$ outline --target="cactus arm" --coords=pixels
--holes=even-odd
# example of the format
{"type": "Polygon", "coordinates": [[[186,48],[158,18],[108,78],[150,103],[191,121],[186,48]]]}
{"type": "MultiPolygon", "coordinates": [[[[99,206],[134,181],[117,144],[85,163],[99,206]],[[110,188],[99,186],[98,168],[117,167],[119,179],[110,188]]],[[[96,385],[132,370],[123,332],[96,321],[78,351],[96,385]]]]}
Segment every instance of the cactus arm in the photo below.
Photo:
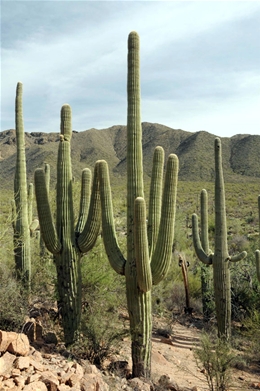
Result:
{"type": "Polygon", "coordinates": [[[258,250],[256,250],[255,255],[256,261],[256,265],[257,277],[260,283],[260,251],[258,250]]]}
{"type": "Polygon", "coordinates": [[[144,199],[141,197],[137,197],[135,201],[134,220],[134,237],[135,257],[136,263],[137,281],[139,289],[143,292],[147,292],[151,290],[152,284],[152,277],[150,265],[149,254],[148,242],[147,238],[146,213],[146,207],[144,199]]]}
{"type": "Polygon", "coordinates": [[[210,253],[209,247],[208,228],[208,195],[206,190],[202,189],[200,197],[201,211],[201,244],[204,251],[207,255],[210,253]]]}
{"type": "Polygon", "coordinates": [[[36,169],[35,174],[35,192],[37,204],[37,208],[40,224],[40,228],[43,239],[48,250],[53,254],[58,254],[61,250],[62,247],[57,235],[55,227],[53,221],[49,202],[49,198],[43,169],[36,169]]]}
{"type": "Polygon", "coordinates": [[[100,188],[100,195],[102,211],[102,233],[105,247],[108,258],[111,265],[116,272],[120,274],[124,275],[125,271],[125,267],[126,261],[119,247],[117,240],[114,223],[113,213],[113,209],[111,191],[108,168],[106,161],[102,160],[97,162],[98,168],[100,188]]]}
{"type": "Polygon", "coordinates": [[[92,192],[90,201],[90,205],[88,199],[85,200],[85,205],[82,201],[81,207],[82,206],[81,210],[83,214],[84,206],[87,212],[88,208],[88,217],[85,223],[84,229],[79,235],[77,243],[81,252],[84,253],[88,252],[94,245],[96,241],[97,237],[100,232],[101,215],[100,206],[99,179],[98,181],[98,164],[96,163],[95,165],[92,192]],[[89,205],[89,209],[88,207],[87,203],[89,205]]]}
{"type": "Polygon", "coordinates": [[[82,232],[87,220],[89,208],[90,201],[91,187],[91,179],[92,175],[90,169],[86,168],[82,171],[81,182],[81,189],[80,206],[78,220],[75,231],[77,236],[82,232]]]}
{"type": "Polygon", "coordinates": [[[154,151],[153,160],[153,165],[151,181],[150,190],[149,205],[149,209],[147,231],[149,247],[149,253],[152,254],[156,243],[158,234],[159,226],[161,215],[161,210],[162,188],[163,177],[164,159],[164,151],[162,147],[158,146],[154,151]]]}
{"type": "Polygon", "coordinates": [[[172,248],[174,236],[175,213],[176,207],[177,184],[178,176],[178,159],[175,154],[171,154],[168,158],[167,163],[163,196],[161,217],[157,243],[151,259],[151,269],[154,286],[157,284],[163,279],[167,273],[169,268],[172,255],[172,248]]]}
{"type": "Polygon", "coordinates": [[[231,257],[229,257],[229,261],[232,262],[237,262],[244,259],[247,255],[247,253],[248,252],[245,251],[241,252],[241,253],[231,257]]]}
{"type": "Polygon", "coordinates": [[[199,260],[205,264],[208,265],[212,264],[212,255],[207,255],[202,247],[202,246],[199,235],[198,222],[198,218],[196,214],[194,213],[192,216],[192,231],[193,243],[196,254],[199,260]]]}

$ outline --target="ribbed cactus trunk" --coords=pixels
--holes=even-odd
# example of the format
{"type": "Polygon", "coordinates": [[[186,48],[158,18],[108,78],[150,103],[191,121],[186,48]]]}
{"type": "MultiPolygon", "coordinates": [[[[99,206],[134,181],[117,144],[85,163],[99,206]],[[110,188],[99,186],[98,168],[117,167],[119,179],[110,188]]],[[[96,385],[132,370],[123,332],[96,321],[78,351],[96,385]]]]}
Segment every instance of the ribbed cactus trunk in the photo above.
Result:
{"type": "Polygon", "coordinates": [[[217,319],[218,325],[218,330],[220,335],[225,335],[228,339],[231,335],[231,296],[229,254],[228,251],[227,238],[225,196],[224,179],[223,175],[221,145],[220,139],[216,138],[215,141],[215,247],[213,267],[213,276],[217,319]]]}
{"type": "Polygon", "coordinates": [[[128,72],[127,91],[128,101],[127,124],[127,259],[125,259],[119,248],[116,237],[113,216],[112,198],[107,165],[105,161],[99,161],[100,196],[101,195],[103,235],[104,242],[109,261],[116,272],[125,275],[127,302],[130,321],[130,330],[132,342],[132,376],[149,378],[151,374],[151,338],[152,326],[151,293],[152,284],[157,284],[164,278],[167,273],[171,259],[174,229],[178,167],[178,158],[174,155],[170,155],[167,164],[164,190],[162,193],[162,183],[164,160],[164,152],[161,147],[157,147],[154,154],[150,197],[148,225],[146,221],[146,208],[143,191],[142,135],[140,108],[140,77],[139,54],[139,35],[135,32],[131,32],[128,38],[128,72]]]}
{"type": "MultiPolygon", "coordinates": [[[[70,105],[64,105],[61,110],[61,130],[57,164],[56,220],[56,230],[53,224],[48,197],[48,183],[45,178],[45,172],[41,169],[36,169],[35,176],[36,199],[42,237],[48,250],[53,254],[57,272],[57,285],[59,298],[58,303],[62,318],[65,342],[68,345],[72,344],[77,338],[81,316],[81,270],[80,263],[82,255],[90,250],[95,243],[100,227],[100,214],[99,195],[97,175],[97,169],[95,169],[91,199],[85,192],[90,192],[90,188],[84,185],[82,196],[90,200],[90,204],[81,201],[79,220],[76,231],[74,227],[73,194],[72,189],[71,148],[70,142],[72,136],[71,113],[70,105]]],[[[90,178],[90,170],[86,169],[82,175],[90,178]]]]}
{"type": "Polygon", "coordinates": [[[14,198],[15,202],[14,221],[13,225],[14,227],[14,242],[15,264],[18,277],[22,279],[26,286],[29,288],[31,277],[31,261],[30,238],[30,233],[28,217],[28,202],[26,170],[25,142],[23,120],[22,95],[22,83],[17,83],[15,106],[15,119],[16,141],[17,151],[14,184],[14,198]]]}
{"type": "Polygon", "coordinates": [[[139,39],[138,35],[133,33],[129,38],[128,43],[128,68],[127,91],[128,100],[127,115],[127,260],[125,272],[128,309],[130,320],[130,329],[132,340],[133,375],[139,376],[150,377],[151,359],[151,332],[152,328],[151,307],[151,291],[143,292],[138,289],[135,255],[134,232],[134,205],[136,197],[144,197],[143,186],[142,144],[142,135],[140,105],[141,101],[140,92],[139,39]]]}
{"type": "Polygon", "coordinates": [[[197,215],[193,214],[192,219],[193,241],[195,250],[198,257],[204,264],[213,265],[213,270],[214,292],[215,298],[218,334],[228,340],[231,335],[231,297],[230,274],[230,262],[236,262],[246,257],[247,253],[244,251],[236,256],[231,257],[228,253],[226,219],[225,194],[223,173],[222,162],[221,143],[220,139],[216,137],[214,146],[215,150],[215,249],[214,254],[206,254],[199,237],[197,215]]]}

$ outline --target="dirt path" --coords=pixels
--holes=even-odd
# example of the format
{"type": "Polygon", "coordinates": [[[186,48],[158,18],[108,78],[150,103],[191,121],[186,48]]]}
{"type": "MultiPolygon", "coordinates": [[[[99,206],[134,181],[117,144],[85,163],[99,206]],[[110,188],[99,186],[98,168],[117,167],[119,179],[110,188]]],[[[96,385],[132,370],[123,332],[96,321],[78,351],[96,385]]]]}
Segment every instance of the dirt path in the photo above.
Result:
{"type": "MultiPolygon", "coordinates": [[[[208,391],[209,389],[205,376],[198,367],[194,355],[193,351],[195,347],[199,346],[201,334],[201,331],[192,324],[188,326],[175,322],[172,328],[172,333],[170,337],[161,336],[157,332],[152,339],[152,379],[156,384],[162,375],[168,375],[181,387],[185,387],[190,390],[193,388],[202,391],[208,391]]],[[[241,390],[248,391],[246,390],[260,389],[260,368],[254,368],[246,367],[242,370],[232,369],[232,387],[229,389],[233,391],[241,390]]],[[[120,356],[131,364],[130,339],[127,338],[125,341],[121,351],[120,356]]]]}

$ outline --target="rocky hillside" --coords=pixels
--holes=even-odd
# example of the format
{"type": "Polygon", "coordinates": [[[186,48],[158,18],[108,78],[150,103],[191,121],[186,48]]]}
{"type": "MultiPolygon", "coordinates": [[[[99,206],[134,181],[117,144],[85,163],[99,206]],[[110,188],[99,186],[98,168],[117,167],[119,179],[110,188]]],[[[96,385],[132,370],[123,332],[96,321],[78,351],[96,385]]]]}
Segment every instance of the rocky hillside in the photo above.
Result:
{"type": "MultiPolygon", "coordinates": [[[[165,150],[166,156],[171,153],[176,153],[180,161],[180,169],[179,176],[180,180],[199,181],[211,181],[214,177],[214,135],[204,131],[193,133],[177,129],[173,129],[163,125],[150,123],[143,123],[143,142],[144,172],[150,177],[152,156],[155,147],[160,144],[165,150]]],[[[92,167],[97,159],[104,159],[108,161],[112,173],[115,177],[125,175],[126,169],[126,127],[118,125],[106,129],[98,130],[93,128],[82,132],[73,131],[72,148],[73,176],[79,180],[81,171],[85,167],[92,167]]],[[[260,178],[260,135],[237,135],[230,138],[222,138],[223,159],[226,181],[252,181],[256,177],[260,178]]],[[[47,133],[34,132],[25,134],[28,177],[32,181],[34,170],[38,167],[42,167],[46,161],[51,167],[52,180],[55,180],[56,171],[57,145],[59,138],[59,133],[47,133]]],[[[11,129],[0,133],[0,180],[6,187],[12,187],[14,174],[16,147],[15,131],[11,129]]]]}

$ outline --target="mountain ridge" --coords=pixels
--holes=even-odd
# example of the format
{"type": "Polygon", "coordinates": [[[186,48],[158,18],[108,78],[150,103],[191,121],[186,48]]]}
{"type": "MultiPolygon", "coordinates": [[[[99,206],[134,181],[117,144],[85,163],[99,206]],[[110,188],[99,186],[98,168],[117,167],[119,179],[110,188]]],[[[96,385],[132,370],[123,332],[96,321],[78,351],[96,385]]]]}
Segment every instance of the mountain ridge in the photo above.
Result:
{"type": "MultiPolygon", "coordinates": [[[[180,162],[179,179],[185,181],[212,181],[214,177],[214,140],[216,136],[203,130],[196,132],[188,132],[184,130],[171,128],[162,124],[142,122],[143,132],[143,155],[144,175],[151,175],[153,151],[158,144],[164,148],[166,158],[171,153],[177,154],[180,162]]],[[[83,168],[88,167],[93,169],[96,160],[102,159],[107,160],[110,168],[111,175],[116,177],[126,175],[126,125],[115,125],[105,129],[98,129],[92,128],[81,132],[73,131],[71,146],[71,153],[73,168],[73,174],[78,181],[83,168]]],[[[229,138],[222,136],[223,164],[225,179],[230,182],[243,181],[253,181],[260,177],[260,156],[258,152],[260,148],[260,135],[239,134],[229,138]]],[[[35,169],[44,166],[44,163],[50,163],[52,180],[56,180],[56,163],[59,137],[59,133],[25,132],[25,140],[28,180],[32,182],[35,169]]],[[[7,187],[14,176],[16,153],[16,141],[14,128],[0,132],[0,177],[1,183],[5,183],[7,187]]]]}

